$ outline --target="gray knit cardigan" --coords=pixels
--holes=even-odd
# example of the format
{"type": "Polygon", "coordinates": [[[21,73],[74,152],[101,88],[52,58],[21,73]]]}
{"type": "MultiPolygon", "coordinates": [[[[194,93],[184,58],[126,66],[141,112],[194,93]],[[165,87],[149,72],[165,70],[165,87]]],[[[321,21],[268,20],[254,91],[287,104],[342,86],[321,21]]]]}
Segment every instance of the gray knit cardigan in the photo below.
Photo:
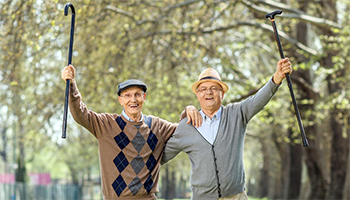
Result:
{"type": "Polygon", "coordinates": [[[247,124],[252,117],[264,108],[264,107],[274,95],[277,91],[279,86],[273,83],[271,78],[256,94],[239,103],[233,103],[226,106],[222,106],[223,110],[219,127],[216,139],[212,145],[190,124],[186,124],[187,118],[182,120],[175,132],[166,144],[162,161],[162,163],[166,163],[182,151],[188,154],[192,166],[191,173],[191,187],[193,200],[213,200],[222,197],[232,196],[245,190],[245,174],[243,160],[244,141],[247,124]]]}

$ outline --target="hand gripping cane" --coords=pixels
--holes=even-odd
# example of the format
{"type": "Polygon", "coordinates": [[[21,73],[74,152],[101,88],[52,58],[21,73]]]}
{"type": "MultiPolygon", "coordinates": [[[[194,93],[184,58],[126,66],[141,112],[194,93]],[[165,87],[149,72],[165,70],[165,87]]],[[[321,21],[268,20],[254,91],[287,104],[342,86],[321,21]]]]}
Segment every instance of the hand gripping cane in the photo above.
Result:
{"type": "MultiPolygon", "coordinates": [[[[308,142],[306,138],[300,115],[299,110],[297,106],[296,100],[294,94],[290,77],[289,73],[287,73],[286,76],[287,81],[291,96],[294,107],[295,112],[298,122],[301,133],[303,145],[305,147],[309,146],[308,142]]],[[[276,25],[275,21],[274,16],[278,14],[278,15],[282,14],[282,11],[275,11],[271,13],[265,15],[266,18],[270,18],[274,32],[280,55],[280,56],[283,60],[285,58],[283,52],[276,25]]]]}
{"type": "MultiPolygon", "coordinates": [[[[69,50],[68,61],[68,65],[70,65],[72,61],[72,55],[73,41],[74,33],[75,15],[75,11],[74,7],[71,3],[67,3],[65,6],[64,13],[65,16],[67,16],[69,7],[71,8],[72,14],[71,24],[70,39],[69,50]]],[[[63,120],[62,133],[62,138],[66,138],[67,119],[68,109],[69,90],[70,86],[70,80],[68,79],[67,78],[66,83],[65,99],[64,112],[63,120]]]]}

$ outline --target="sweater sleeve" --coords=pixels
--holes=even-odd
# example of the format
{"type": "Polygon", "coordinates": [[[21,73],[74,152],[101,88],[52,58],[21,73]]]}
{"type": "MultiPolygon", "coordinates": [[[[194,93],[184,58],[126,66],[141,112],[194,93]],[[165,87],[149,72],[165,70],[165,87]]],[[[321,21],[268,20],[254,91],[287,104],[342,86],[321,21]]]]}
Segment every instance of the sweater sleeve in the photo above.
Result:
{"type": "Polygon", "coordinates": [[[158,117],[152,116],[155,120],[156,118],[157,123],[159,123],[158,130],[165,144],[168,140],[174,132],[178,125],[177,123],[172,123],[166,120],[162,119],[158,117]]]}
{"type": "Polygon", "coordinates": [[[89,131],[97,138],[101,137],[109,130],[107,130],[109,126],[106,126],[109,122],[108,118],[112,117],[108,114],[99,114],[89,110],[85,104],[83,103],[81,95],[75,82],[71,84],[70,88],[69,107],[70,111],[72,115],[72,116],[77,123],[81,125],[89,131]]]}
{"type": "Polygon", "coordinates": [[[264,109],[264,108],[270,100],[275,94],[277,92],[280,85],[275,84],[272,80],[272,77],[255,95],[251,96],[245,100],[241,102],[241,111],[244,120],[247,124],[251,118],[260,111],[264,109]]]}
{"type": "MultiPolygon", "coordinates": [[[[168,162],[174,158],[175,156],[181,152],[183,148],[182,146],[181,139],[181,135],[182,129],[180,125],[179,125],[177,129],[175,131],[171,136],[165,145],[165,146],[161,162],[161,164],[164,164],[168,162]]],[[[187,117],[182,120],[181,120],[180,124],[185,123],[186,123],[187,119],[187,117]]]]}

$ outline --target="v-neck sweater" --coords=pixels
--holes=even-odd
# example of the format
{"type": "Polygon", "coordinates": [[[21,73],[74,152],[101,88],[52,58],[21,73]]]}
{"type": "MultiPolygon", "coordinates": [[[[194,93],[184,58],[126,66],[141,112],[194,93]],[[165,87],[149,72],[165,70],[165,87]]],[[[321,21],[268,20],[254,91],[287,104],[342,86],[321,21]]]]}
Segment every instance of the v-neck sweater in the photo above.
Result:
{"type": "Polygon", "coordinates": [[[162,163],[167,162],[173,158],[182,151],[188,154],[191,164],[191,187],[193,200],[213,200],[222,197],[228,197],[245,191],[245,175],[243,157],[245,134],[248,123],[253,116],[263,109],[276,92],[279,86],[273,83],[271,78],[256,94],[241,102],[237,103],[232,103],[221,107],[223,108],[217,136],[212,145],[199,133],[197,129],[190,124],[187,124],[187,118],[182,120],[175,132],[166,144],[162,160],[162,163]]]}
{"type": "Polygon", "coordinates": [[[69,108],[73,117],[76,122],[84,127],[94,135],[98,141],[99,154],[102,183],[102,191],[104,200],[130,199],[145,200],[154,200],[158,191],[158,183],[160,166],[160,162],[165,144],[178,125],[156,117],[143,115],[143,120],[139,122],[128,121],[124,116],[116,114],[100,113],[96,113],[88,109],[82,100],[81,95],[75,83],[72,83],[70,89],[69,108]]]}

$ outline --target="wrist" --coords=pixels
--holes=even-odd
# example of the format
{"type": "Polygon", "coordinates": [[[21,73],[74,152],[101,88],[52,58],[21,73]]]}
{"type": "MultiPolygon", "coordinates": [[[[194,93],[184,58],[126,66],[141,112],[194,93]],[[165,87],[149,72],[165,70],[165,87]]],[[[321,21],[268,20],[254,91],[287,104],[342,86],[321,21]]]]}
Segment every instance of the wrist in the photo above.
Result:
{"type": "Polygon", "coordinates": [[[277,84],[275,85],[280,85],[283,79],[276,76],[276,74],[274,74],[272,78],[273,83],[277,84]]]}

